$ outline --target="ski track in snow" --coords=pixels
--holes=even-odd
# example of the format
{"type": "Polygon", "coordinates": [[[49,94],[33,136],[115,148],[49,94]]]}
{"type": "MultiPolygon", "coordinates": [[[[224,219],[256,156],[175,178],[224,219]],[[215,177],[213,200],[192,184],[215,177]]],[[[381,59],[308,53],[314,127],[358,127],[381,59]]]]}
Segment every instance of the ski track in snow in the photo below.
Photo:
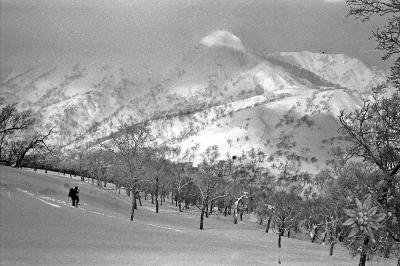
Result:
{"type": "Polygon", "coordinates": [[[164,229],[171,230],[178,232],[182,232],[181,230],[172,228],[170,227],[166,227],[155,224],[149,224],[151,223],[145,225],[149,225],[155,227],[164,229]]]}
{"type": "MultiPolygon", "coordinates": [[[[148,210],[148,211],[153,212],[155,213],[156,211],[154,207],[142,206],[141,208],[148,210]]],[[[168,213],[172,213],[176,214],[176,211],[165,209],[163,209],[159,212],[168,213]]]]}
{"type": "Polygon", "coordinates": [[[44,203],[53,207],[59,208],[62,207],[56,204],[51,203],[39,198],[38,200],[39,200],[44,203]]]}
{"type": "Polygon", "coordinates": [[[47,201],[37,195],[36,195],[33,193],[29,192],[29,191],[18,188],[17,189],[18,191],[23,193],[36,199],[37,199],[42,202],[48,205],[53,207],[60,208],[61,206],[47,201]]]}
{"type": "MultiPolygon", "coordinates": [[[[17,191],[18,191],[25,194],[46,204],[53,207],[57,208],[61,208],[60,204],[61,205],[68,207],[77,208],[73,206],[72,206],[68,203],[62,200],[58,200],[54,198],[46,196],[41,195],[37,193],[36,194],[23,189],[17,188],[16,187],[17,191]],[[53,203],[51,202],[56,202],[57,204],[53,203]]],[[[141,222],[136,220],[132,222],[137,223],[162,229],[170,230],[183,233],[183,231],[178,229],[163,226],[156,224],[141,222]]],[[[125,220],[121,218],[116,216],[114,216],[95,211],[88,210],[84,209],[86,208],[78,207],[78,209],[94,214],[114,219],[123,220],[125,220]]]]}

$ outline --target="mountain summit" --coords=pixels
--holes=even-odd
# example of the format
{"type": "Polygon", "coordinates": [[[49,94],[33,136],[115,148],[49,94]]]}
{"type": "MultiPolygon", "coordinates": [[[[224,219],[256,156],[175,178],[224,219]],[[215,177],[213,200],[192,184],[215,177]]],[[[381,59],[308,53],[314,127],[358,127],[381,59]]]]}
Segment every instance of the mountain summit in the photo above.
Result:
{"type": "Polygon", "coordinates": [[[338,124],[337,116],[342,109],[351,110],[360,105],[362,97],[367,97],[372,87],[384,80],[384,73],[370,68],[358,60],[344,55],[322,54],[307,52],[297,52],[256,55],[244,47],[240,39],[228,31],[215,31],[200,40],[199,45],[191,54],[184,54],[181,61],[159,72],[154,72],[146,66],[137,70],[122,62],[79,62],[73,65],[40,66],[35,68],[15,69],[1,75],[0,100],[5,103],[17,102],[21,109],[31,108],[42,115],[44,122],[56,125],[58,134],[53,141],[68,147],[91,143],[96,143],[118,129],[119,122],[123,121],[135,123],[144,120],[150,120],[153,132],[159,139],[171,145],[195,151],[194,161],[200,160],[199,154],[212,145],[218,146],[221,154],[244,156],[251,150],[264,155],[263,163],[276,170],[290,160],[300,167],[312,171],[317,171],[330,157],[331,147],[346,145],[346,140],[337,134],[338,124]]]}
{"type": "Polygon", "coordinates": [[[220,30],[212,32],[210,35],[205,36],[201,41],[201,44],[205,45],[206,47],[221,46],[228,47],[232,49],[244,52],[246,50],[242,43],[242,42],[238,37],[231,33],[227,31],[221,30],[220,30]]]}

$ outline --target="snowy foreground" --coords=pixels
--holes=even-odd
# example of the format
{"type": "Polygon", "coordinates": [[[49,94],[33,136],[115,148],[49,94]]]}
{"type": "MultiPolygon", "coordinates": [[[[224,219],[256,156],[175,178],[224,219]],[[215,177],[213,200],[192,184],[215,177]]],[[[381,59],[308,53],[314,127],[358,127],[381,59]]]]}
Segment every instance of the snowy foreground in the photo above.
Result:
{"type": "MultiPolygon", "coordinates": [[[[278,265],[278,259],[284,265],[358,265],[358,258],[352,258],[346,250],[340,248],[335,249],[333,257],[328,256],[328,247],[299,240],[283,238],[281,250],[277,248],[276,232],[264,233],[250,218],[236,225],[224,217],[213,215],[205,221],[205,231],[198,230],[199,216],[194,210],[182,214],[168,201],[160,207],[160,213],[156,214],[150,202],[143,202],[143,206],[136,211],[134,222],[129,221],[130,205],[128,199],[111,191],[58,174],[38,172],[24,169],[20,170],[0,166],[0,197],[1,201],[0,216],[0,265],[278,265]],[[70,206],[67,198],[68,188],[76,185],[80,187],[81,206],[77,208],[70,206]]],[[[394,261],[374,259],[367,265],[395,265],[394,261]]]]}

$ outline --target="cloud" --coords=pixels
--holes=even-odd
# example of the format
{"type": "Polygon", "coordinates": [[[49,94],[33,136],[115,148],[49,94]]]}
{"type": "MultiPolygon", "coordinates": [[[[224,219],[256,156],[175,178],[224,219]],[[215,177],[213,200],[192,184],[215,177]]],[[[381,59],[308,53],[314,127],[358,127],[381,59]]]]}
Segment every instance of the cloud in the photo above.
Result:
{"type": "Polygon", "coordinates": [[[246,50],[241,41],[238,37],[231,33],[227,31],[222,30],[218,30],[213,32],[209,35],[205,37],[201,40],[201,44],[205,45],[207,47],[219,46],[223,46],[228,47],[232,49],[237,50],[244,52],[246,50]]]}

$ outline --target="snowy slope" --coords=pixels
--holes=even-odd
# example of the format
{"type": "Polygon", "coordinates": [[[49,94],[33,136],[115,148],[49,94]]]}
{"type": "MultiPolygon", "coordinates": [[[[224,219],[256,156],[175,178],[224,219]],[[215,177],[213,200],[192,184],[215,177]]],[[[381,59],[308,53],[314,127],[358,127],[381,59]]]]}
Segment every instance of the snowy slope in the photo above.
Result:
{"type": "Polygon", "coordinates": [[[349,89],[361,92],[366,92],[378,84],[385,81],[383,72],[373,70],[359,60],[352,58],[342,54],[321,54],[304,51],[302,52],[281,52],[275,57],[310,71],[323,78],[333,83],[349,89]]]}
{"type": "MultiPolygon", "coordinates": [[[[160,208],[159,213],[155,212],[150,200],[142,200],[143,206],[139,206],[135,212],[134,221],[129,220],[131,199],[123,194],[119,195],[112,190],[81,182],[75,179],[52,172],[31,171],[0,166],[0,206],[1,214],[0,218],[2,245],[0,245],[1,265],[156,265],[277,265],[278,258],[286,265],[297,265],[300,260],[305,265],[354,265],[357,259],[351,257],[347,250],[338,246],[332,256],[328,256],[328,247],[308,241],[302,241],[291,238],[284,238],[282,248],[276,248],[277,235],[273,232],[266,233],[250,221],[250,216],[245,213],[242,221],[237,224],[233,224],[230,217],[212,214],[205,221],[205,230],[198,230],[199,213],[195,207],[182,213],[167,200],[160,208]],[[81,205],[77,208],[71,206],[66,197],[68,188],[79,185],[81,205]]],[[[374,265],[394,265],[395,261],[373,257],[374,265]]]]}

